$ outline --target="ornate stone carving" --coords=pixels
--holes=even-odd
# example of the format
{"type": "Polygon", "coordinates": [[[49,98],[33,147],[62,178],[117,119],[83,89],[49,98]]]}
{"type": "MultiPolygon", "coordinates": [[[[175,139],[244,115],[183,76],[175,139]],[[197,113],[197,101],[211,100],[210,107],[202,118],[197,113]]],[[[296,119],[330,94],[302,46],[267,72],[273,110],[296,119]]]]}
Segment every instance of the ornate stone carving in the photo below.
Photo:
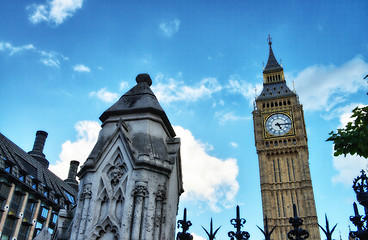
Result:
{"type": "Polygon", "coordinates": [[[84,187],[83,191],[81,195],[81,200],[83,200],[87,198],[91,198],[91,193],[92,195],[91,188],[91,184],[85,184],[84,187]]]}
{"type": "Polygon", "coordinates": [[[92,239],[101,240],[118,240],[119,238],[118,227],[111,223],[111,222],[108,218],[105,222],[95,228],[95,233],[92,239]]]}
{"type": "Polygon", "coordinates": [[[165,201],[166,197],[166,190],[162,188],[163,189],[159,189],[156,193],[156,201],[161,201],[161,202],[165,201]]]}
{"type": "Polygon", "coordinates": [[[126,171],[125,166],[122,164],[118,164],[120,163],[113,165],[109,170],[107,175],[110,180],[112,185],[117,185],[126,171]]]}
{"type": "Polygon", "coordinates": [[[144,197],[148,196],[148,190],[147,186],[139,184],[133,189],[132,194],[132,195],[137,197],[141,196],[139,197],[144,197]]]}

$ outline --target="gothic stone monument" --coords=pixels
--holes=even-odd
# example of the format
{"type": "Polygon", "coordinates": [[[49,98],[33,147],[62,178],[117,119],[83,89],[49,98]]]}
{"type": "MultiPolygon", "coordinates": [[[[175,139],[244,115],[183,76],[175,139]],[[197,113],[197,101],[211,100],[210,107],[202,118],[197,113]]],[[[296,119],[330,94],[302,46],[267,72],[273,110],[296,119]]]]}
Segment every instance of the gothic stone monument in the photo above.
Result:
{"type": "Polygon", "coordinates": [[[183,192],[180,153],[180,139],[175,137],[175,133],[167,117],[150,88],[152,81],[148,74],[141,74],[136,77],[137,84],[101,115],[102,127],[96,144],[78,174],[80,180],[78,198],[78,202],[70,239],[75,240],[97,239],[104,240],[122,239],[143,240],[170,240],[175,239],[176,218],[180,194],[183,192]]]}

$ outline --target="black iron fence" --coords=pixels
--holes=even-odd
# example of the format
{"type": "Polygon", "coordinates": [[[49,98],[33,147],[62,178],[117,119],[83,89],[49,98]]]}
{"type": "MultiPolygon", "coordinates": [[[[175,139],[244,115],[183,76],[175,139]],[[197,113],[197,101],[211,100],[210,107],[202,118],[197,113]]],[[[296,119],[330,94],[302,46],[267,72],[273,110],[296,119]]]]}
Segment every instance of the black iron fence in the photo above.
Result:
{"type": "MultiPolygon", "coordinates": [[[[236,208],[236,217],[230,220],[230,222],[234,227],[236,231],[228,231],[228,237],[232,240],[249,240],[250,236],[249,232],[241,230],[246,222],[246,220],[240,216],[240,208],[238,205],[236,208]]],[[[309,232],[301,228],[303,220],[297,216],[296,204],[293,205],[294,216],[289,219],[289,223],[291,224],[292,228],[288,233],[288,239],[293,240],[306,240],[309,236],[309,232]]],[[[185,207],[184,212],[183,219],[178,221],[178,228],[181,228],[182,231],[177,233],[177,240],[192,240],[193,236],[188,232],[189,229],[192,224],[187,218],[187,210],[185,207]]],[[[257,226],[265,236],[265,240],[271,240],[271,235],[277,226],[275,226],[269,231],[268,221],[266,217],[265,222],[265,228],[263,229],[257,226]]],[[[209,231],[202,226],[207,235],[209,240],[215,239],[215,236],[220,228],[220,227],[214,230],[213,225],[212,219],[211,218],[210,227],[209,231]]],[[[329,229],[328,227],[325,228],[329,229]]]]}
{"type": "MultiPolygon", "coordinates": [[[[354,215],[350,217],[350,221],[354,224],[357,230],[348,232],[350,239],[359,240],[368,240],[368,177],[365,171],[361,169],[361,175],[354,179],[353,184],[353,188],[358,202],[364,209],[364,215],[360,215],[357,204],[353,202],[354,215]]],[[[293,208],[294,217],[290,217],[289,222],[291,225],[291,229],[287,235],[288,239],[293,240],[306,240],[309,236],[308,231],[302,228],[303,220],[297,216],[296,206],[294,203],[293,208]]],[[[242,230],[246,220],[240,216],[240,207],[236,206],[236,218],[230,220],[230,222],[234,227],[236,231],[228,231],[228,237],[232,240],[248,240],[250,237],[250,233],[242,230]]],[[[177,233],[177,240],[192,240],[193,236],[188,231],[192,223],[187,220],[187,211],[185,208],[183,219],[178,221],[178,228],[181,228],[181,232],[177,233]]],[[[336,223],[332,229],[330,228],[327,216],[325,216],[326,222],[326,227],[319,226],[326,236],[326,240],[333,240],[332,235],[337,225],[336,223]]],[[[267,217],[266,216],[264,229],[257,226],[263,234],[265,240],[271,240],[271,235],[277,226],[273,226],[271,230],[269,229],[267,217]]],[[[209,240],[215,239],[215,237],[220,227],[215,230],[213,228],[212,218],[209,231],[202,226],[207,235],[209,240]]]]}

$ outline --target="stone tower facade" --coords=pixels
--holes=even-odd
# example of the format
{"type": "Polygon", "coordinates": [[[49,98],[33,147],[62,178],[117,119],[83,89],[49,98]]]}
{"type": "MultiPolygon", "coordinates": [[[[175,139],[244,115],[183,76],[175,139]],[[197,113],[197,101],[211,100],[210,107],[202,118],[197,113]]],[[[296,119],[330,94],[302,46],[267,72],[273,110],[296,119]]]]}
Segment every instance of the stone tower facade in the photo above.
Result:
{"type": "Polygon", "coordinates": [[[101,115],[102,126],[97,143],[78,173],[80,179],[78,201],[70,240],[101,239],[107,240],[133,239],[155,240],[159,239],[166,240],[175,238],[176,217],[180,195],[183,191],[182,182],[180,150],[180,139],[175,138],[175,133],[167,117],[150,88],[152,82],[148,74],[141,74],[136,77],[137,84],[101,115]]]}
{"type": "Polygon", "coordinates": [[[272,236],[272,240],[283,240],[287,239],[287,234],[290,229],[289,218],[293,216],[293,204],[296,204],[298,214],[303,220],[304,227],[310,234],[309,239],[316,240],[320,240],[320,235],[317,221],[317,217],[310,172],[309,165],[309,158],[306,129],[303,112],[303,107],[299,102],[298,97],[294,92],[290,90],[286,84],[283,68],[278,63],[273,53],[271,40],[269,37],[269,58],[263,73],[263,89],[260,95],[256,99],[255,109],[253,114],[255,141],[259,162],[260,179],[263,211],[264,220],[267,218],[270,226],[277,226],[272,236]]]}

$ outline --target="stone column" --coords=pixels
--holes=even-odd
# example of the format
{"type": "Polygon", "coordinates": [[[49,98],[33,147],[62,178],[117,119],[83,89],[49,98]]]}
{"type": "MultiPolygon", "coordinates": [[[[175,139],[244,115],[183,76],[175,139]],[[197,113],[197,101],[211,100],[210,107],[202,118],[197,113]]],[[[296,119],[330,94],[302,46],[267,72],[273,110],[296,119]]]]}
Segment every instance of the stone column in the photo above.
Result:
{"type": "Polygon", "coordinates": [[[73,221],[74,221],[70,239],[77,239],[78,234],[80,226],[80,221],[83,211],[83,205],[84,201],[83,197],[83,193],[82,193],[79,200],[78,201],[76,212],[74,216],[73,221]]]}
{"type": "Polygon", "coordinates": [[[83,208],[81,216],[79,229],[78,234],[78,238],[76,239],[81,239],[81,240],[85,239],[87,222],[89,214],[89,211],[91,196],[92,191],[91,193],[90,185],[88,185],[86,184],[84,188],[83,192],[81,196],[81,201],[83,201],[83,208]]]}
{"type": "Polygon", "coordinates": [[[144,205],[145,199],[148,195],[148,191],[147,188],[146,183],[140,182],[138,182],[135,187],[132,194],[134,197],[133,208],[133,212],[132,225],[131,223],[132,228],[131,233],[131,238],[129,239],[140,240],[141,235],[142,223],[142,218],[143,220],[145,214],[144,209],[144,205]]]}
{"type": "Polygon", "coordinates": [[[161,239],[161,233],[164,223],[163,212],[164,206],[164,202],[166,198],[166,191],[162,188],[161,190],[160,188],[156,194],[156,205],[154,223],[154,235],[153,239],[161,239]]]}

